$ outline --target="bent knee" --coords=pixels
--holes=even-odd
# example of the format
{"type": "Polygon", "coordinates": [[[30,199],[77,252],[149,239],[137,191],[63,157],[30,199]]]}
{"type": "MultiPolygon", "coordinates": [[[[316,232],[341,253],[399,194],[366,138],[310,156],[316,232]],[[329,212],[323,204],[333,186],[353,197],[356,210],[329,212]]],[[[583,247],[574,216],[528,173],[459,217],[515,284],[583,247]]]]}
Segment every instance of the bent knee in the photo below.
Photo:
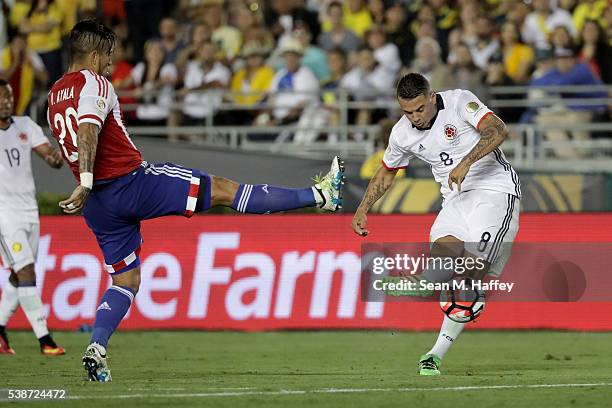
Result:
{"type": "Polygon", "coordinates": [[[140,268],[136,268],[117,275],[112,275],[113,285],[118,286],[126,287],[132,290],[135,294],[138,292],[140,283],[141,281],[140,268]]]}
{"type": "Polygon", "coordinates": [[[36,281],[36,276],[35,271],[34,264],[30,264],[20,269],[16,274],[17,281],[20,283],[28,283],[28,284],[37,282],[36,281]]]}
{"type": "Polygon", "coordinates": [[[210,175],[211,183],[211,205],[220,205],[231,206],[231,205],[238,190],[239,184],[234,181],[218,176],[210,175]]]}

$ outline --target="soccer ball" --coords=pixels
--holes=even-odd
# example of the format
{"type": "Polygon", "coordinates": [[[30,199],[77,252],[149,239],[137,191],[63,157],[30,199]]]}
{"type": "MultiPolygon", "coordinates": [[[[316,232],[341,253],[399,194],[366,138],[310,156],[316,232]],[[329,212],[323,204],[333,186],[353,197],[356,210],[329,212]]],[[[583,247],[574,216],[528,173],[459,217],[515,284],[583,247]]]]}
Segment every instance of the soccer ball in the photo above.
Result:
{"type": "Polygon", "coordinates": [[[440,298],[440,306],[443,312],[452,320],[459,323],[466,323],[474,320],[482,313],[485,304],[484,297],[484,292],[472,288],[468,279],[466,289],[453,289],[453,282],[450,282],[451,289],[441,291],[440,298]]]}

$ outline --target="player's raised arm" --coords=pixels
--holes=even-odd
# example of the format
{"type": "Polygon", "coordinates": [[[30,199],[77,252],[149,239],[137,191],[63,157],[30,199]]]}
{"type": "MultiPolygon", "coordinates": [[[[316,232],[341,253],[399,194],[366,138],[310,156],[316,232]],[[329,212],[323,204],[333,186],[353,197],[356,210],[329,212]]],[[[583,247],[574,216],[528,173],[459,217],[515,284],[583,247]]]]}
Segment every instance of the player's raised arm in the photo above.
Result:
{"type": "Polygon", "coordinates": [[[393,169],[388,169],[383,165],[381,165],[376,172],[370,181],[363,198],[358,208],[355,213],[352,223],[353,230],[360,236],[365,236],[369,234],[369,232],[366,228],[367,224],[367,213],[375,202],[382,197],[392,184],[395,176],[399,168],[393,169]]]}
{"type": "Polygon", "coordinates": [[[101,128],[95,124],[87,122],[82,122],[78,127],[77,138],[79,165],[79,170],[81,182],[75,189],[69,198],[59,203],[65,212],[70,214],[78,212],[82,209],[89,194],[93,186],[93,171],[98,140],[98,135],[101,128]]]}
{"type": "Polygon", "coordinates": [[[453,183],[457,184],[458,191],[461,191],[461,184],[465,178],[472,164],[484,157],[499,147],[508,136],[509,132],[504,122],[492,112],[485,107],[471,92],[464,91],[467,97],[459,106],[460,114],[465,120],[477,128],[481,136],[479,141],[474,147],[449,174],[448,184],[450,189],[453,190],[453,183]]]}

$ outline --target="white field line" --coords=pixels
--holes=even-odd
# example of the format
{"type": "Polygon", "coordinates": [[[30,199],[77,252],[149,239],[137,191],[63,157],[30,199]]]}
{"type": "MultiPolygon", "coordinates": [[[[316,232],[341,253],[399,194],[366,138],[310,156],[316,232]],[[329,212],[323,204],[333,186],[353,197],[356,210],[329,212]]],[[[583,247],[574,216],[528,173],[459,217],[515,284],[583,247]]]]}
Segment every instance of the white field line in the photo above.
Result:
{"type": "Polygon", "coordinates": [[[558,384],[534,384],[475,386],[433,387],[379,388],[328,388],[308,390],[302,390],[252,391],[216,392],[149,394],[88,395],[70,395],[68,399],[76,400],[99,399],[125,399],[148,398],[196,398],[221,397],[264,396],[302,395],[309,394],[337,394],[366,393],[411,392],[444,391],[471,391],[494,390],[519,389],[564,388],[597,387],[611,387],[612,383],[562,383],[558,384]]]}

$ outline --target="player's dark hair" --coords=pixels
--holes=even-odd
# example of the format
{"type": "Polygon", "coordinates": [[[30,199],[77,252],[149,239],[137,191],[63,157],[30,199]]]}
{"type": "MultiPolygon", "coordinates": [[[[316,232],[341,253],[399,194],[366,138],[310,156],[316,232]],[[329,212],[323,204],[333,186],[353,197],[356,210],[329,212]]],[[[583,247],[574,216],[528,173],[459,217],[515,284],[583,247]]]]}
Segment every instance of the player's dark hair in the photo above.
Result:
{"type": "Polygon", "coordinates": [[[71,60],[80,59],[94,51],[109,54],[113,48],[117,39],[115,33],[107,27],[94,19],[88,19],[78,22],[72,29],[70,35],[70,54],[71,60]]]}
{"type": "Polygon", "coordinates": [[[421,95],[429,95],[430,91],[430,85],[427,79],[422,75],[418,73],[410,73],[405,75],[398,81],[397,88],[397,97],[403,99],[410,100],[415,98],[421,95]]]}

